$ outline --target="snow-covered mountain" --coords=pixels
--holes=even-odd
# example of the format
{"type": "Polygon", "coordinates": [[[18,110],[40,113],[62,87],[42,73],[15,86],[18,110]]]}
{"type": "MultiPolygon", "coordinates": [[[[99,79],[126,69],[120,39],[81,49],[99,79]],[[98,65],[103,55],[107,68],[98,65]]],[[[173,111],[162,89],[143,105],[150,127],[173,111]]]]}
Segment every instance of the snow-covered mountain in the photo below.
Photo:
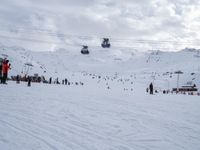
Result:
{"type": "Polygon", "coordinates": [[[115,73],[126,75],[126,76],[133,75],[151,80],[159,80],[165,82],[167,80],[171,81],[175,87],[176,80],[176,76],[178,76],[173,73],[179,69],[185,73],[181,75],[182,81],[182,85],[189,81],[192,81],[199,86],[200,84],[200,50],[187,48],[178,52],[149,51],[143,52],[136,50],[125,49],[121,48],[113,47],[109,49],[105,49],[98,47],[89,47],[90,55],[81,55],[79,47],[69,47],[65,49],[59,49],[55,51],[36,52],[30,51],[20,47],[11,47],[0,45],[0,53],[1,57],[8,57],[12,65],[12,68],[9,75],[26,74],[34,75],[36,73],[43,76],[47,77],[59,77],[63,78],[69,75],[69,73],[76,72],[84,72],[100,74],[111,75],[115,73]]]}

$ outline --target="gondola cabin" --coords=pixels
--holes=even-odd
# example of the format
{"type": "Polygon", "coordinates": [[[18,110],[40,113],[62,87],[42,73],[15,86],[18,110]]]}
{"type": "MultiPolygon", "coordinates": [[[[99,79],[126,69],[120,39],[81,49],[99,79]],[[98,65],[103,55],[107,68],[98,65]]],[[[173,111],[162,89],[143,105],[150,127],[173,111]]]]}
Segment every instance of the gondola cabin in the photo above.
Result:
{"type": "Polygon", "coordinates": [[[81,50],[81,54],[89,54],[88,46],[83,46],[83,48],[81,50]]]}
{"type": "Polygon", "coordinates": [[[101,43],[102,48],[110,48],[111,46],[111,45],[108,38],[104,38],[102,44],[101,43]]]}

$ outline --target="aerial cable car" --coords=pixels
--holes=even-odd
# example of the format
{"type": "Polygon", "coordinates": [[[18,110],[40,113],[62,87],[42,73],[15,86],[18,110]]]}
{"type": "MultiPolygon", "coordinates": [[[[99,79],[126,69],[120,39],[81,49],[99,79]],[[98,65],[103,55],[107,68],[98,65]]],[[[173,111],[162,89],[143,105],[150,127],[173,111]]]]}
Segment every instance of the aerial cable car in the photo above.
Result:
{"type": "Polygon", "coordinates": [[[104,48],[110,48],[111,45],[109,41],[109,38],[104,38],[102,44],[100,45],[104,48]]]}
{"type": "Polygon", "coordinates": [[[84,54],[89,54],[88,46],[84,45],[83,46],[82,50],[81,48],[81,53],[84,54]]]}

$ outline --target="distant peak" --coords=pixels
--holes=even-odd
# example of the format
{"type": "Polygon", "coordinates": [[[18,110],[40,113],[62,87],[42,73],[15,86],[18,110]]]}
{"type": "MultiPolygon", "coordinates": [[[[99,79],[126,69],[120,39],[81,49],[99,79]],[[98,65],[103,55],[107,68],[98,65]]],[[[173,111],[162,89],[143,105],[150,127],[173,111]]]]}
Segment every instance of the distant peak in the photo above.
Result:
{"type": "Polygon", "coordinates": [[[186,48],[181,51],[188,52],[196,52],[200,51],[200,49],[190,48],[186,48]]]}

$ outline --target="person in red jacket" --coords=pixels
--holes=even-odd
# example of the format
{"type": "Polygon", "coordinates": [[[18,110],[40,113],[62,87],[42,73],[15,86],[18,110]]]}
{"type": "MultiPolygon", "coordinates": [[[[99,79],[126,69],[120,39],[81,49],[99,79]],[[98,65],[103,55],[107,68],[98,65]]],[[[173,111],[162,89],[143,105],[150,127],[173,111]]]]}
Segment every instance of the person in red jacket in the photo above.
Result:
{"type": "Polygon", "coordinates": [[[3,84],[7,84],[6,81],[7,81],[8,73],[8,72],[10,68],[9,60],[4,60],[2,68],[3,77],[2,82],[3,84]]]}

